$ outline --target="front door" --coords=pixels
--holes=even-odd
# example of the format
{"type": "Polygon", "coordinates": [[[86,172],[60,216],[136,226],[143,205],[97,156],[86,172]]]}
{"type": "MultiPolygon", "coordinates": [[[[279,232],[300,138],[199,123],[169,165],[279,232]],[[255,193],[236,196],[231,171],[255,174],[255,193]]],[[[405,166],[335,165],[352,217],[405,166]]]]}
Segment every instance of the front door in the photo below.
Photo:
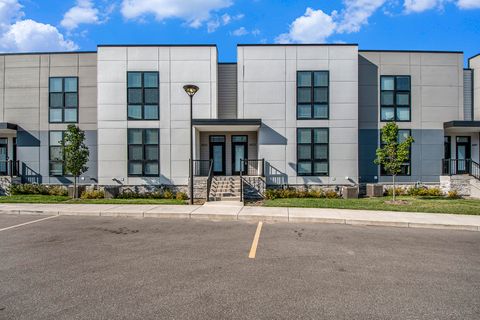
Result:
{"type": "Polygon", "coordinates": [[[471,150],[470,137],[468,136],[460,136],[456,137],[456,148],[457,170],[457,174],[462,174],[469,173],[469,161],[471,157],[471,150]]]}
{"type": "Polygon", "coordinates": [[[213,160],[213,175],[225,175],[225,136],[221,135],[213,135],[209,137],[210,147],[209,145],[210,160],[213,160]]]}
{"type": "Polygon", "coordinates": [[[245,164],[240,160],[244,160],[248,158],[248,137],[245,135],[233,135],[232,138],[232,175],[239,175],[241,170],[245,174],[245,164]]]}
{"type": "Polygon", "coordinates": [[[6,138],[0,138],[0,175],[7,175],[8,173],[8,139],[6,138]]]}

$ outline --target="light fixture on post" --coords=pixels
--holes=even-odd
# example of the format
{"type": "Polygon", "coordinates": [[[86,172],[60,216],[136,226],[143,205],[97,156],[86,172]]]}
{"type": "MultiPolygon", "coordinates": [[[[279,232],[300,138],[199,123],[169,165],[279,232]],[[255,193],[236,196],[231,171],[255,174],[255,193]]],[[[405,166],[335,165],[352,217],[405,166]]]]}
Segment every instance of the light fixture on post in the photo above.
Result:
{"type": "Polygon", "coordinates": [[[199,89],[199,87],[191,84],[187,84],[183,88],[190,98],[190,150],[189,173],[189,185],[190,183],[189,190],[190,190],[189,201],[190,204],[193,204],[194,194],[194,189],[193,166],[193,127],[192,123],[193,115],[193,97],[199,89]]]}

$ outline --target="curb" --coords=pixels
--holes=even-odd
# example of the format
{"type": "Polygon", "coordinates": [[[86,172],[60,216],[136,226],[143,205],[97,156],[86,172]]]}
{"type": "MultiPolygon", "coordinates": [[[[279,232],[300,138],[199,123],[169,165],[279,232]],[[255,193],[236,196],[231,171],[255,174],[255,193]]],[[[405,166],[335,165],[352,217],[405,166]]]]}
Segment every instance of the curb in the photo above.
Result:
{"type": "Polygon", "coordinates": [[[287,217],[275,215],[250,214],[246,215],[238,214],[211,214],[195,213],[196,209],[189,213],[185,212],[167,213],[169,212],[148,212],[151,210],[131,212],[99,211],[82,212],[49,210],[32,210],[16,209],[8,210],[2,209],[0,214],[28,215],[71,216],[102,217],[118,217],[129,218],[182,219],[206,220],[217,221],[235,221],[256,222],[260,221],[267,222],[310,223],[339,224],[357,226],[377,226],[407,228],[434,229],[471,231],[480,232],[480,226],[473,225],[451,224],[438,224],[413,222],[393,221],[368,220],[318,217],[291,217],[289,213],[287,217]]]}

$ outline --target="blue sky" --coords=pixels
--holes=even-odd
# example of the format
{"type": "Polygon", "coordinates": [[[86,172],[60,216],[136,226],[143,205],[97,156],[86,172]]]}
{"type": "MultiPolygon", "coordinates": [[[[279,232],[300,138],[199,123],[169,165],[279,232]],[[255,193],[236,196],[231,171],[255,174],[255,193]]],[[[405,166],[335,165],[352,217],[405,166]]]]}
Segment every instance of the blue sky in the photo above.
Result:
{"type": "Polygon", "coordinates": [[[320,0],[314,1],[256,0],[47,0],[0,0],[0,52],[88,50],[95,50],[97,44],[189,44],[206,43],[218,45],[220,62],[236,61],[236,43],[358,43],[361,49],[464,50],[466,59],[480,52],[480,0],[320,0]]]}

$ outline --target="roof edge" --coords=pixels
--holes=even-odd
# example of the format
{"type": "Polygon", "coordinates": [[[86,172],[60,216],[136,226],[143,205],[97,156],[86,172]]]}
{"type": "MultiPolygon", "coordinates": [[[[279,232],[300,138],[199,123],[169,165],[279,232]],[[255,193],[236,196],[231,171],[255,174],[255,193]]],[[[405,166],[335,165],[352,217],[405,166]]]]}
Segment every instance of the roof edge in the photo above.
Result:
{"type": "Polygon", "coordinates": [[[293,43],[290,43],[286,44],[237,44],[237,47],[252,46],[302,46],[355,46],[359,47],[357,43],[337,43],[333,44],[319,43],[297,43],[299,44],[293,43]]]}
{"type": "Polygon", "coordinates": [[[217,47],[217,45],[215,44],[98,44],[97,47],[149,47],[217,47]]]}
{"type": "Polygon", "coordinates": [[[97,53],[97,51],[53,51],[51,52],[12,52],[0,53],[0,56],[4,56],[21,55],[41,55],[60,54],[88,54],[97,53]]]}
{"type": "Polygon", "coordinates": [[[460,54],[464,54],[464,52],[462,51],[447,51],[437,50],[439,51],[433,50],[376,50],[372,49],[371,51],[370,49],[364,50],[360,50],[359,48],[359,52],[391,52],[410,53],[445,53],[460,54]]]}

